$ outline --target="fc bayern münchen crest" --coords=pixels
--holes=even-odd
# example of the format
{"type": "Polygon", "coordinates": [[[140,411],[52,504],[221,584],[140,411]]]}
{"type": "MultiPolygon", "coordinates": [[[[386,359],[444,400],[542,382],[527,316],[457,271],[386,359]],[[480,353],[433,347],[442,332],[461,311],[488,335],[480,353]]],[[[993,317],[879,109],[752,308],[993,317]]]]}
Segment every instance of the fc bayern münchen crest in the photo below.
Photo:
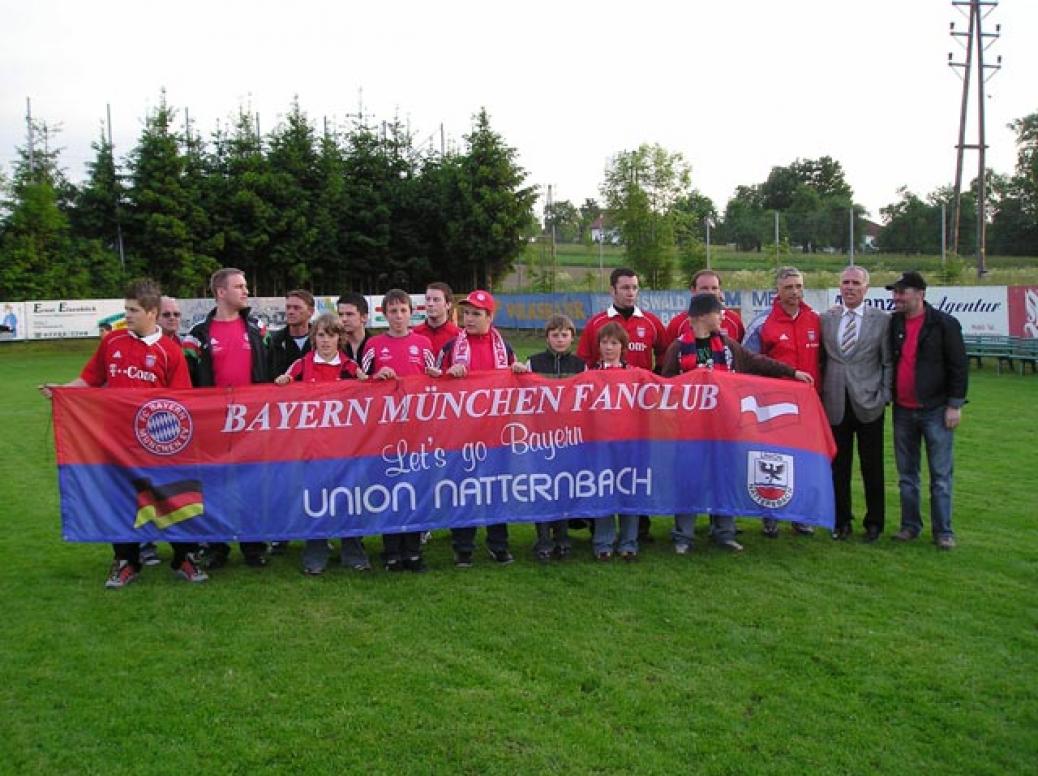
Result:
{"type": "Polygon", "coordinates": [[[770,508],[780,508],[789,503],[794,493],[794,458],[789,455],[760,451],[748,451],[747,486],[751,499],[762,506],[770,508]]]}
{"type": "Polygon", "coordinates": [[[184,449],[190,442],[193,432],[193,422],[186,408],[178,402],[166,399],[154,399],[141,406],[134,417],[134,431],[138,442],[146,450],[156,455],[165,456],[173,455],[184,449]]]}

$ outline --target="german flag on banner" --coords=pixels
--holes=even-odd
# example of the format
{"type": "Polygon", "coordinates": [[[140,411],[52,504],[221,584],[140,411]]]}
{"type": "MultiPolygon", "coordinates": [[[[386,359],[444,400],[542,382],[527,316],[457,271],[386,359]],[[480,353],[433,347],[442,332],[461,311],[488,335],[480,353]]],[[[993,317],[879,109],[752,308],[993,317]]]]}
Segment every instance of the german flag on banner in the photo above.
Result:
{"type": "Polygon", "coordinates": [[[159,529],[164,529],[202,514],[204,510],[201,480],[186,480],[160,485],[154,485],[146,478],[132,480],[137,493],[137,504],[138,508],[134,527],[139,528],[152,521],[159,529]]]}

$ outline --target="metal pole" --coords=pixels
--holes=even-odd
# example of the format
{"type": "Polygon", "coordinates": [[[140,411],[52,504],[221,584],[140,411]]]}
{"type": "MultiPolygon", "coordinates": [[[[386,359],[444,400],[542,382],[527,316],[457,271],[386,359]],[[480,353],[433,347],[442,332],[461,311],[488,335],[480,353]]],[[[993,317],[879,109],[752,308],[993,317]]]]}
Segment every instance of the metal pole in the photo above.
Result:
{"type": "Polygon", "coordinates": [[[30,175],[33,175],[35,171],[34,146],[33,128],[31,116],[31,100],[28,96],[26,99],[27,111],[26,115],[28,144],[29,166],[30,175]]]}
{"type": "Polygon", "coordinates": [[[706,268],[711,269],[710,233],[711,223],[709,216],[706,220],[706,268]]]}
{"type": "Polygon", "coordinates": [[[849,209],[849,235],[850,239],[849,260],[850,267],[855,265],[855,255],[854,251],[855,247],[854,242],[854,209],[853,206],[849,209]]]}
{"type": "Polygon", "coordinates": [[[978,74],[977,82],[978,106],[978,180],[976,249],[977,263],[977,277],[981,278],[987,273],[986,264],[986,219],[985,215],[986,195],[986,152],[985,129],[985,93],[984,89],[985,77],[983,56],[984,46],[984,38],[981,28],[982,15],[979,2],[975,2],[971,5],[976,18],[976,39],[978,74]]]}
{"type": "Polygon", "coordinates": [[[776,260],[778,259],[779,253],[779,214],[778,210],[773,211],[774,215],[774,239],[776,250],[776,260]]]}
{"type": "Polygon", "coordinates": [[[957,150],[956,172],[954,186],[954,203],[952,225],[952,252],[957,254],[960,250],[958,245],[961,213],[961,192],[963,159],[965,148],[966,116],[968,104],[970,82],[972,66],[972,45],[974,30],[974,16],[975,0],[970,5],[970,12],[967,36],[966,56],[964,65],[963,86],[961,101],[959,134],[957,150]]]}
{"type": "Polygon", "coordinates": [[[946,203],[942,202],[941,205],[941,261],[942,271],[946,265],[946,243],[947,239],[946,208],[946,203]]]}
{"type": "Polygon", "coordinates": [[[600,217],[601,222],[599,238],[599,289],[604,290],[603,274],[604,270],[603,252],[604,238],[604,215],[600,217]]]}
{"type": "MultiPolygon", "coordinates": [[[[119,205],[119,201],[117,197],[115,204],[115,213],[117,233],[117,245],[122,269],[125,271],[125,259],[123,237],[121,229],[121,221],[119,205]]],[[[110,104],[106,104],[107,122],[109,149],[112,156],[112,161],[113,183],[117,183],[117,177],[115,173],[114,146],[113,142],[111,113],[110,104]]]]}

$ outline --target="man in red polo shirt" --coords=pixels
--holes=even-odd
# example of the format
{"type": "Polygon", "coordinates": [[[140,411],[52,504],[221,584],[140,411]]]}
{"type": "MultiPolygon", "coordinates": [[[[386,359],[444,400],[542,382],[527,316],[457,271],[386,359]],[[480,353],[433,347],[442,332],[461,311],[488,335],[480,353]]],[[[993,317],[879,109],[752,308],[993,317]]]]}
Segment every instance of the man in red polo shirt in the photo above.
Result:
{"type": "MultiPolygon", "coordinates": [[[[789,266],[779,268],[776,273],[776,297],[771,311],[760,315],[752,321],[747,330],[743,344],[748,350],[766,355],[809,375],[817,391],[821,391],[820,369],[821,323],[818,314],[803,301],[804,284],[802,275],[798,269],[789,266]]],[[[771,539],[778,536],[778,528],[776,519],[764,518],[763,534],[771,539]]],[[[809,535],[814,532],[811,526],[793,521],[792,529],[796,534],[809,535]]]]}
{"type": "Polygon", "coordinates": [[[653,371],[656,362],[661,362],[666,349],[666,331],[661,321],[653,314],[638,307],[636,303],[639,291],[638,275],[634,270],[622,267],[614,270],[610,277],[612,303],[606,310],[591,317],[588,321],[578,343],[577,354],[591,369],[599,360],[597,331],[610,322],[617,322],[626,330],[630,339],[626,359],[629,365],[653,371]]]}
{"type": "MultiPolygon", "coordinates": [[[[692,297],[706,292],[715,295],[724,306],[725,301],[721,286],[720,276],[714,271],[710,269],[703,269],[693,275],[689,290],[692,297]]],[[[734,341],[741,343],[745,335],[745,327],[738,313],[731,309],[726,308],[721,312],[720,327],[720,332],[734,341]]],[[[682,335],[691,331],[687,309],[672,318],[666,329],[666,341],[668,346],[682,335]]]]}
{"type": "MultiPolygon", "coordinates": [[[[125,292],[125,307],[126,329],[116,330],[103,337],[95,353],[77,378],[67,383],[63,387],[129,388],[138,390],[175,389],[190,389],[191,382],[184,355],[178,344],[165,335],[157,323],[160,305],[161,292],[155,281],[141,279],[130,283],[125,292]]],[[[136,542],[112,544],[115,558],[105,584],[107,589],[119,589],[136,580],[141,569],[140,544],[136,542]]],[[[172,567],[177,577],[192,582],[204,582],[209,577],[197,567],[193,554],[196,545],[188,543],[172,543],[174,554],[172,567]]],[[[48,383],[40,386],[41,393],[49,399],[56,384],[48,383]]]]}
{"type": "Polygon", "coordinates": [[[430,341],[434,355],[438,355],[445,344],[456,337],[462,331],[453,321],[451,315],[453,303],[453,296],[450,286],[442,282],[433,282],[428,285],[425,292],[426,314],[426,321],[413,329],[414,333],[425,337],[430,341]]]}

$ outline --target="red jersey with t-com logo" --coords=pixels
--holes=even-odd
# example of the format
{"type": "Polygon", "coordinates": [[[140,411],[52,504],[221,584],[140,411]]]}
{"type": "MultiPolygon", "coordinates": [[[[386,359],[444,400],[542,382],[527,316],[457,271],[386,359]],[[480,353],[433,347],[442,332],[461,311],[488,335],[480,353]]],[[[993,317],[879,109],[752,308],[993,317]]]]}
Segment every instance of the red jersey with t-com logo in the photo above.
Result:
{"type": "Polygon", "coordinates": [[[631,365],[652,371],[655,357],[656,361],[661,363],[666,349],[666,330],[662,323],[655,315],[636,306],[632,315],[626,319],[612,304],[608,309],[590,318],[578,342],[577,355],[584,360],[589,368],[594,368],[599,360],[598,331],[609,322],[618,322],[627,332],[630,340],[625,360],[631,365]]]}
{"type": "Polygon", "coordinates": [[[79,377],[92,387],[151,389],[156,388],[191,388],[189,372],[182,350],[171,338],[163,335],[161,328],[143,338],[128,330],[115,330],[103,338],[94,355],[87,363],[79,377]]]}

